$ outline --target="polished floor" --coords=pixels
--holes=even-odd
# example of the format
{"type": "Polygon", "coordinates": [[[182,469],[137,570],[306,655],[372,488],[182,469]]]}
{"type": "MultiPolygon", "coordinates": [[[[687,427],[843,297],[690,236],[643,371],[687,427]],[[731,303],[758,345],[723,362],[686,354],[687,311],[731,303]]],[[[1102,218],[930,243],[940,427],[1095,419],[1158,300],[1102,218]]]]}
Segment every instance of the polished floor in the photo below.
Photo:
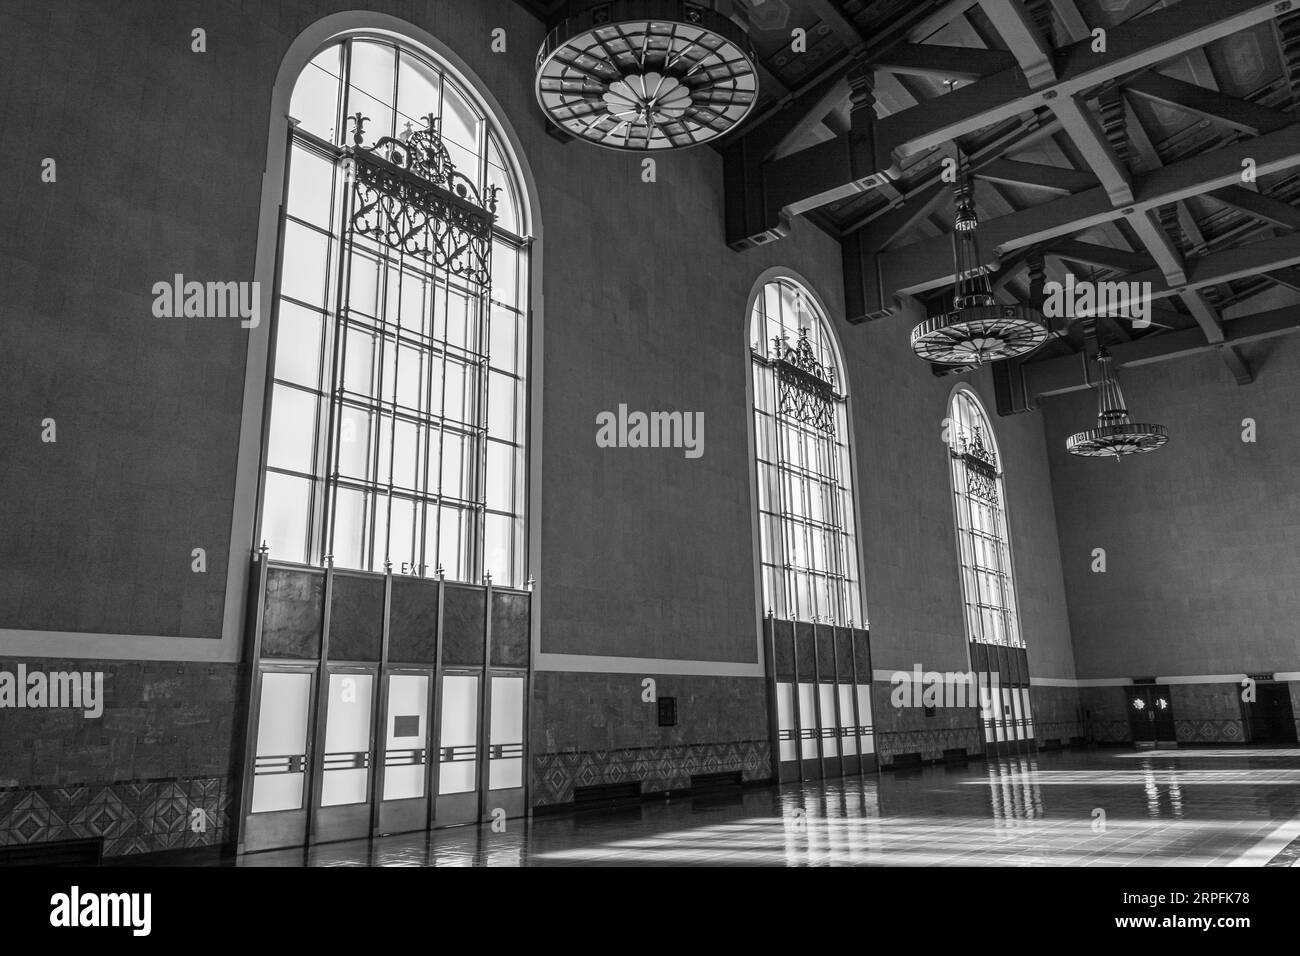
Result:
{"type": "Polygon", "coordinates": [[[1300,749],[1234,748],[1046,754],[800,785],[755,789],[720,797],[655,801],[621,810],[507,821],[506,832],[470,827],[245,855],[236,862],[243,866],[869,865],[944,866],[1291,866],[1300,863],[1300,749]]]}

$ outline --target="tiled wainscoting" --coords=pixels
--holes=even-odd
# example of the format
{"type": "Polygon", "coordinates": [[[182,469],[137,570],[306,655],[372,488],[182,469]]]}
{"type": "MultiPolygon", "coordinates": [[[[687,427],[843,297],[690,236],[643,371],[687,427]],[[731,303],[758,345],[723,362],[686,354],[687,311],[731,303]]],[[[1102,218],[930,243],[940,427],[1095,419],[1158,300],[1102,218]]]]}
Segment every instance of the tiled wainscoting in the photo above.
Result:
{"type": "Polygon", "coordinates": [[[983,754],[979,722],[979,710],[975,707],[934,707],[928,717],[923,707],[894,707],[891,698],[893,686],[887,681],[873,681],[874,724],[877,756],[882,767],[891,766],[897,754],[918,753],[924,761],[942,759],[945,751],[963,747],[969,755],[983,754]]]}
{"type": "MultiPolygon", "coordinates": [[[[1177,742],[1184,744],[1240,744],[1249,742],[1240,697],[1242,689],[1238,684],[1229,682],[1196,684],[1168,684],[1173,712],[1177,742]]],[[[1101,687],[1084,687],[1079,690],[1080,699],[1089,712],[1088,728],[1092,741],[1104,744],[1127,743],[1132,741],[1125,686],[1105,686],[1101,687]]],[[[1292,695],[1295,701],[1296,691],[1293,684],[1292,695]]]]}
{"type": "Polygon", "coordinates": [[[575,787],[640,780],[643,794],[690,787],[693,774],[709,774],[740,770],[745,782],[771,780],[772,774],[769,742],[764,739],[711,744],[699,744],[592,751],[544,753],[534,757],[533,804],[538,807],[572,802],[575,787]]]}
{"type": "Polygon", "coordinates": [[[1179,743],[1197,744],[1202,743],[1244,743],[1248,737],[1240,699],[1242,688],[1232,682],[1211,684],[1184,684],[1172,685],[1171,694],[1177,739],[1179,743]]]}
{"type": "Polygon", "coordinates": [[[238,665],[179,662],[0,658],[0,668],[15,674],[20,663],[32,672],[102,673],[103,713],[93,718],[74,708],[5,709],[0,737],[0,847],[102,837],[105,857],[222,844],[232,833],[232,804],[237,800],[235,756],[243,715],[242,682],[238,665]]]}
{"type": "Polygon", "coordinates": [[[229,777],[199,777],[152,781],[127,781],[42,788],[17,788],[0,790],[0,847],[94,838],[103,838],[103,855],[108,857],[196,847],[217,846],[233,840],[232,807],[235,783],[229,777]]]}
{"type": "Polygon", "coordinates": [[[1035,737],[1039,742],[1056,740],[1064,747],[1070,745],[1072,739],[1084,736],[1078,692],[1077,688],[1035,685],[1030,689],[1035,737]]]}
{"type": "Polygon", "coordinates": [[[643,793],[688,787],[691,775],[740,771],[745,782],[772,778],[764,679],[686,675],[573,673],[540,671],[534,674],[534,703],[530,717],[532,752],[532,804],[538,807],[572,802],[575,788],[640,780],[643,793]],[[643,700],[643,679],[654,678],[656,698],[675,698],[676,724],[659,727],[657,704],[643,700]]]}

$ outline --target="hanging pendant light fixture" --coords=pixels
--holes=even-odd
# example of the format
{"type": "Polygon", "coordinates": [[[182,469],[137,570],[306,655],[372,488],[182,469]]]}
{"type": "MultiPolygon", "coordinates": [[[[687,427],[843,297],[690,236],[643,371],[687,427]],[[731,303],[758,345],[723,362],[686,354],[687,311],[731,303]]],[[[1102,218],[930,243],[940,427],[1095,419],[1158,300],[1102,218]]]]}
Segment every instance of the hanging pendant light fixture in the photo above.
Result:
{"type": "MultiPolygon", "coordinates": [[[[1112,359],[1105,347],[1099,344],[1096,359],[1100,377],[1095,387],[1098,392],[1098,414],[1096,427],[1074,434],[1067,440],[1066,447],[1071,454],[1084,457],[1113,457],[1117,462],[1122,456],[1153,451],[1168,442],[1168,431],[1163,425],[1131,422],[1112,359]]],[[[1086,376],[1087,360],[1085,352],[1084,359],[1086,376]]]]}
{"type": "Polygon", "coordinates": [[[980,259],[978,243],[978,221],[971,184],[960,168],[956,185],[954,228],[952,234],[955,276],[952,308],[917,325],[911,333],[911,348],[921,358],[940,365],[978,367],[987,362],[1023,355],[1034,350],[1048,338],[1048,327],[1040,310],[1027,306],[997,304],[988,274],[980,259]]]}
{"type": "Polygon", "coordinates": [[[680,148],[706,143],[731,130],[745,118],[757,99],[757,60],[744,28],[727,13],[740,16],[744,11],[727,0],[570,0],[566,15],[548,35],[536,58],[536,97],[548,119],[566,133],[607,148],[638,151],[680,148]]]}

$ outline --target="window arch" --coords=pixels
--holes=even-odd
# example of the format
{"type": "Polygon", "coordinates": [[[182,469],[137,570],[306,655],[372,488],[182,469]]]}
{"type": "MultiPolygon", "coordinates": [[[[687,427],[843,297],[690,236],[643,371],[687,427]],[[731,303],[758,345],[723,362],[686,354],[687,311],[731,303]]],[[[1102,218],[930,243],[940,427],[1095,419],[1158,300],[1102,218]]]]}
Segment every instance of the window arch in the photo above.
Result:
{"type": "Polygon", "coordinates": [[[778,618],[866,626],[859,579],[847,396],[841,357],[831,326],[817,298],[794,279],[779,276],[763,286],[752,306],[749,331],[753,384],[754,441],[763,608],[778,618]]]}
{"type": "Polygon", "coordinates": [[[1002,463],[989,419],[977,396],[964,388],[957,388],[950,401],[947,434],[964,607],[969,640],[977,643],[1023,647],[1016,598],[1007,525],[1002,463]]]}
{"type": "Polygon", "coordinates": [[[291,98],[292,127],[283,204],[260,532],[273,558],[317,565],[330,556],[338,567],[432,575],[441,566],[449,580],[478,581],[489,573],[498,584],[521,586],[526,573],[525,535],[529,252],[527,209],[520,177],[496,120],[467,85],[435,57],[386,36],[358,34],[336,39],[317,53],[299,76],[291,98]]]}

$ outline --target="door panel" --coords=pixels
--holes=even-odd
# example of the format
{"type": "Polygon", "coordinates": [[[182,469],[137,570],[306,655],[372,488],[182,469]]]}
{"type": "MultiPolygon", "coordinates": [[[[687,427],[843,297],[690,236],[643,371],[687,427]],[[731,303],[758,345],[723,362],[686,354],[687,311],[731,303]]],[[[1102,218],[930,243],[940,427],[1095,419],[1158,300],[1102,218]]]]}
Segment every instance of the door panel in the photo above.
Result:
{"type": "Polygon", "coordinates": [[[1170,687],[1163,685],[1139,685],[1125,688],[1128,702],[1128,709],[1132,738],[1136,746],[1147,747],[1158,745],[1176,745],[1176,726],[1174,720],[1170,687]]]}
{"type": "Polygon", "coordinates": [[[428,751],[431,674],[395,673],[388,676],[382,796],[377,831],[384,833],[406,832],[426,828],[428,820],[428,751]]]}
{"type": "Polygon", "coordinates": [[[250,811],[246,816],[243,845],[246,852],[301,845],[306,841],[308,823],[307,796],[314,676],[309,670],[295,671],[265,671],[260,676],[260,695],[255,732],[250,811]]]}
{"type": "Polygon", "coordinates": [[[504,810],[507,817],[521,816],[525,811],[523,754],[524,750],[526,683],[523,676],[494,675],[490,676],[489,738],[487,795],[484,808],[485,816],[490,819],[496,809],[504,810]]]}
{"type": "Polygon", "coordinates": [[[442,679],[441,710],[438,777],[439,781],[434,820],[440,825],[474,822],[478,819],[478,724],[480,680],[477,674],[445,674],[442,679]]]}
{"type": "Polygon", "coordinates": [[[370,793],[373,764],[373,733],[375,676],[370,672],[331,670],[328,675],[324,742],[319,771],[320,787],[312,836],[314,840],[323,842],[352,839],[369,835],[371,823],[370,793]]]}

